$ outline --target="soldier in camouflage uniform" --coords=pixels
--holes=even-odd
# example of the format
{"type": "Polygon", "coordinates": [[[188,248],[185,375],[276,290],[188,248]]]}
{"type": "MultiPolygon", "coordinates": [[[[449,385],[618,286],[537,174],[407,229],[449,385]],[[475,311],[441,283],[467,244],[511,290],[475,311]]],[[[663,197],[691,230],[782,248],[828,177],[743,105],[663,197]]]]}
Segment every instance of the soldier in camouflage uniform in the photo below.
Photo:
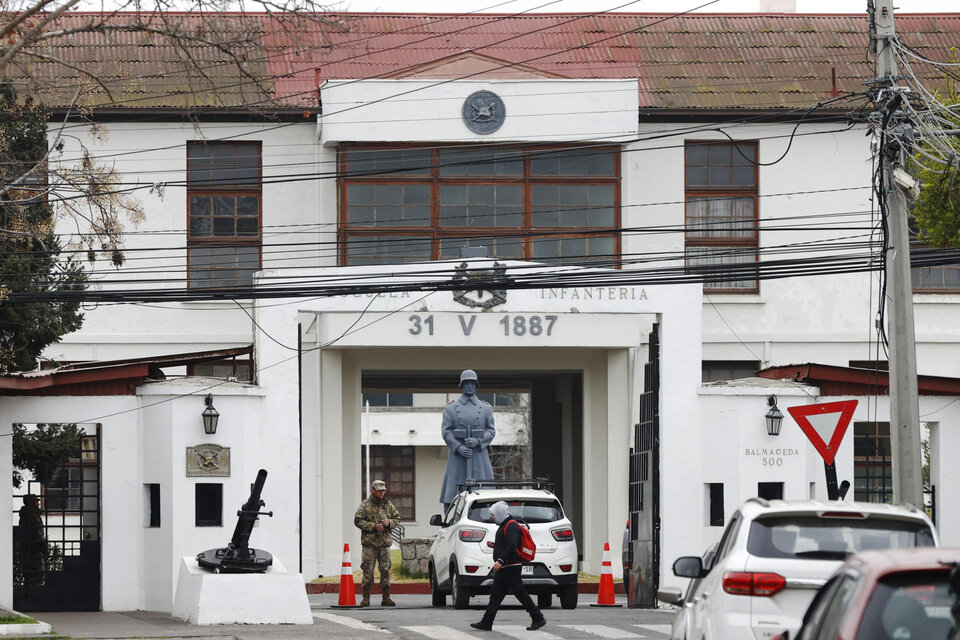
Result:
{"type": "Polygon", "coordinates": [[[363,594],[360,606],[370,606],[370,593],[373,583],[375,565],[379,562],[380,578],[380,585],[382,592],[382,606],[395,606],[395,602],[390,597],[390,572],[391,562],[390,551],[392,543],[391,529],[399,524],[400,518],[399,510],[386,498],[386,483],[380,479],[371,483],[371,495],[359,505],[354,518],[354,525],[362,531],[361,537],[362,555],[361,567],[363,572],[362,585],[363,594]]]}

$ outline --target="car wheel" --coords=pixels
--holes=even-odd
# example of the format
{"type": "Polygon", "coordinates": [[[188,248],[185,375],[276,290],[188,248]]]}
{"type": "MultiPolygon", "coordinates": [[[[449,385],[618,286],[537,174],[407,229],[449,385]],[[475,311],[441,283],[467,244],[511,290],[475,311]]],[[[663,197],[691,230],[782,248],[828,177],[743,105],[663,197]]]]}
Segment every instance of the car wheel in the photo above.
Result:
{"type": "Polygon", "coordinates": [[[561,607],[564,609],[576,609],[578,602],[578,589],[576,584],[562,587],[559,595],[561,607]]]}
{"type": "Polygon", "coordinates": [[[446,595],[439,590],[438,582],[432,562],[429,566],[429,577],[432,599],[432,605],[436,607],[444,607],[446,604],[446,595]]]}
{"type": "Polygon", "coordinates": [[[470,595],[469,591],[461,582],[460,576],[456,567],[451,567],[451,578],[453,605],[455,609],[466,609],[469,605],[470,595]]]}
{"type": "Polygon", "coordinates": [[[547,609],[552,607],[553,601],[553,595],[550,593],[540,593],[537,597],[537,601],[539,609],[547,609]]]}

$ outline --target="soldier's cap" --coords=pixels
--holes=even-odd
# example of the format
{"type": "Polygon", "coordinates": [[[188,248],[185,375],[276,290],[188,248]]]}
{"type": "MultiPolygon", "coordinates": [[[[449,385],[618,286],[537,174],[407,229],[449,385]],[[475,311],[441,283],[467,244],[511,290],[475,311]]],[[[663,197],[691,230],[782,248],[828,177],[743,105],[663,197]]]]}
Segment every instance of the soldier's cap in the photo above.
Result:
{"type": "Polygon", "coordinates": [[[374,480],[371,485],[372,489],[377,490],[386,490],[386,483],[382,480],[374,480]]]}
{"type": "Polygon", "coordinates": [[[471,380],[478,383],[478,378],[476,372],[472,370],[464,370],[460,376],[459,386],[463,387],[462,386],[465,381],[471,380]]]}

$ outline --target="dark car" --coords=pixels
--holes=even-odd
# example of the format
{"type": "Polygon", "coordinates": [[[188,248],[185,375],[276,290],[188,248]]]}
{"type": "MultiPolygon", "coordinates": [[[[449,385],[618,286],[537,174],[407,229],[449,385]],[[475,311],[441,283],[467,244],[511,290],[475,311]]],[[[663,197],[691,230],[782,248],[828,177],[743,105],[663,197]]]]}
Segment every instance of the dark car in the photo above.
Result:
{"type": "Polygon", "coordinates": [[[957,589],[960,585],[960,549],[917,548],[882,551],[866,551],[851,557],[818,592],[808,608],[797,634],[782,633],[774,640],[956,640],[960,613],[957,589]]]}

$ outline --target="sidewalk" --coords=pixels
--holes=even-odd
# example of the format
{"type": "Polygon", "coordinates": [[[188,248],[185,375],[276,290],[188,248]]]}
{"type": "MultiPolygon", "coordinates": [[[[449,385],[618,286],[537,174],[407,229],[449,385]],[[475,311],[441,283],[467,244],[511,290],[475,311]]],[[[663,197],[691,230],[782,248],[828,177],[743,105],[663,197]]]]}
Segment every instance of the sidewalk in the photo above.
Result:
{"type": "MultiPolygon", "coordinates": [[[[52,635],[81,639],[122,639],[145,638],[221,640],[315,640],[319,638],[334,637],[338,640],[350,640],[354,638],[371,638],[370,632],[332,624],[323,617],[332,615],[348,617],[351,610],[338,610],[330,607],[338,603],[338,594],[317,594],[308,596],[313,614],[318,617],[312,625],[193,625],[171,617],[168,613],[142,611],[120,612],[43,612],[26,614],[53,627],[52,635]]],[[[402,614],[403,610],[433,610],[429,596],[411,594],[394,596],[398,606],[389,610],[381,609],[379,613],[386,616],[391,610],[402,614]]],[[[617,603],[626,604],[625,596],[617,596],[617,603]]],[[[23,637],[38,638],[35,633],[23,637]]]]}
{"type": "MultiPolygon", "coordinates": [[[[211,625],[197,626],[171,617],[168,613],[143,611],[121,612],[101,612],[40,612],[27,614],[36,619],[51,624],[54,636],[92,639],[145,638],[202,638],[208,640],[314,640],[321,635],[316,625],[211,625]]],[[[330,610],[328,605],[337,601],[323,596],[308,596],[313,611],[330,610]]]]}

